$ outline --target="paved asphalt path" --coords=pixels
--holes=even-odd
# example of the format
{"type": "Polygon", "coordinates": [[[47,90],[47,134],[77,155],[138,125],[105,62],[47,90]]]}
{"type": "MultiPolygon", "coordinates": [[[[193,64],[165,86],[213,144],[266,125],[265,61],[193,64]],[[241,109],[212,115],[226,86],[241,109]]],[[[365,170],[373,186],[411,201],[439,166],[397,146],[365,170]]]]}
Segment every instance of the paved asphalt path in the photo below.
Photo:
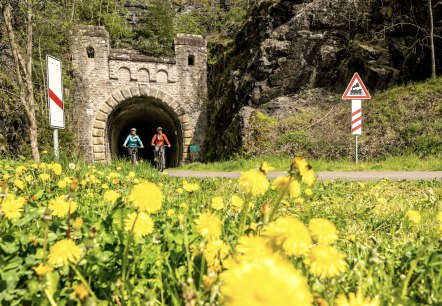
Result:
{"type": "MultiPolygon", "coordinates": [[[[435,180],[433,179],[442,180],[442,171],[414,171],[392,172],[373,172],[369,171],[363,172],[329,172],[326,171],[322,172],[317,172],[318,180],[334,180],[339,179],[357,181],[369,181],[385,179],[396,180],[435,180]]],[[[167,169],[166,171],[171,176],[189,178],[230,178],[232,179],[240,177],[240,172],[211,172],[195,171],[181,170],[167,169]]],[[[271,180],[278,176],[286,174],[285,172],[272,172],[267,175],[271,180]]]]}

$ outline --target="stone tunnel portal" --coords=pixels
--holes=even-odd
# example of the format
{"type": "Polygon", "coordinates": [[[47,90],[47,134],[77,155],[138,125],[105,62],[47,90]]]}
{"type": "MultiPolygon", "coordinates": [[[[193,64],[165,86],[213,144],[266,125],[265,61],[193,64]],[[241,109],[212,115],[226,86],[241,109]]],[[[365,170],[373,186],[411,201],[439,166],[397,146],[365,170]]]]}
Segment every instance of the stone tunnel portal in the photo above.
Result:
{"type": "Polygon", "coordinates": [[[181,125],[178,117],[171,108],[160,100],[150,97],[135,97],[120,103],[112,112],[109,116],[107,130],[107,134],[109,138],[109,144],[110,152],[112,157],[128,157],[127,149],[122,146],[126,138],[129,134],[131,128],[136,128],[139,136],[145,147],[139,150],[139,158],[153,163],[153,147],[151,147],[151,140],[158,126],[162,127],[170,142],[172,147],[166,150],[166,167],[176,167],[183,159],[183,134],[181,125]]]}

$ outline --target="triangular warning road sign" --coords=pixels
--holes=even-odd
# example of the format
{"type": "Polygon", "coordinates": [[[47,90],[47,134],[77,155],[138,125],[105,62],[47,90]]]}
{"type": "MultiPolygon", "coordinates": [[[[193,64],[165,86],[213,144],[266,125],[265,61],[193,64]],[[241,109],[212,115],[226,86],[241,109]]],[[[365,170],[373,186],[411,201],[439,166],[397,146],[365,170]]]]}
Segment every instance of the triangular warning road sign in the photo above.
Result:
{"type": "Polygon", "coordinates": [[[358,73],[355,73],[349,84],[342,97],[342,99],[358,100],[367,99],[371,99],[371,97],[363,82],[358,73]]]}

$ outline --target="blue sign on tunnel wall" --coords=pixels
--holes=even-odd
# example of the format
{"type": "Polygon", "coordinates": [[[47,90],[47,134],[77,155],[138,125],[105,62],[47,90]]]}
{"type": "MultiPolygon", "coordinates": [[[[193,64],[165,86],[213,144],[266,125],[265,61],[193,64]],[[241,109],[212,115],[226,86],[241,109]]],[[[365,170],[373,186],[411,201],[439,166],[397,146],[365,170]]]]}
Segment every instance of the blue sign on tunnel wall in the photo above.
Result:
{"type": "Polygon", "coordinates": [[[201,150],[200,146],[189,146],[189,151],[192,152],[196,152],[201,150]]]}

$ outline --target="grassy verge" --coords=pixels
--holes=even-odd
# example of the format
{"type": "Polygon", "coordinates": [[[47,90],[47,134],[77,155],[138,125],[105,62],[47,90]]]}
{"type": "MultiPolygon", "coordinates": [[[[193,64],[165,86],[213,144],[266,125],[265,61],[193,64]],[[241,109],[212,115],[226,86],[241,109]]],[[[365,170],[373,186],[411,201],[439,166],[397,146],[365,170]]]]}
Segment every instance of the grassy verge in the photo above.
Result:
{"type": "MultiPolygon", "coordinates": [[[[311,164],[316,171],[442,171],[442,158],[436,156],[423,158],[413,155],[406,156],[390,157],[380,161],[366,162],[361,162],[357,164],[353,161],[348,160],[334,161],[322,159],[310,160],[311,164]]],[[[277,171],[281,171],[286,170],[289,166],[292,159],[288,157],[272,156],[265,156],[249,159],[239,158],[233,160],[209,163],[192,163],[184,165],[179,169],[198,171],[242,171],[259,166],[263,161],[267,161],[277,171]]]]}

